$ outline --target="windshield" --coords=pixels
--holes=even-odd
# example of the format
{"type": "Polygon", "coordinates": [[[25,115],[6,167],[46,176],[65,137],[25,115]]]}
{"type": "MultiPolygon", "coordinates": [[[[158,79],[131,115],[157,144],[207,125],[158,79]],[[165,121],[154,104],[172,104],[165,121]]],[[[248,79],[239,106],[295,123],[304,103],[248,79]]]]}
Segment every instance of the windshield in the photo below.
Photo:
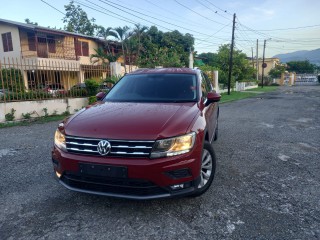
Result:
{"type": "Polygon", "coordinates": [[[197,86],[196,75],[190,74],[142,74],[140,75],[128,75],[123,77],[112,89],[107,95],[104,99],[104,101],[137,102],[192,102],[197,101],[197,86]]]}

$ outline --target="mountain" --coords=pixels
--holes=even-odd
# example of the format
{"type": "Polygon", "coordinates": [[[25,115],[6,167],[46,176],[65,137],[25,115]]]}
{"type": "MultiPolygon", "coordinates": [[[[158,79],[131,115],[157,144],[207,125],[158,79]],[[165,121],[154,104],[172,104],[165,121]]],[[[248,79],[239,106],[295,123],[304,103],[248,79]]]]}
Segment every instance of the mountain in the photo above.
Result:
{"type": "Polygon", "coordinates": [[[298,51],[290,53],[284,54],[279,54],[274,56],[275,58],[279,58],[281,62],[285,63],[291,61],[301,61],[308,60],[312,63],[315,64],[320,65],[320,48],[318,49],[308,51],[306,50],[298,51]]]}

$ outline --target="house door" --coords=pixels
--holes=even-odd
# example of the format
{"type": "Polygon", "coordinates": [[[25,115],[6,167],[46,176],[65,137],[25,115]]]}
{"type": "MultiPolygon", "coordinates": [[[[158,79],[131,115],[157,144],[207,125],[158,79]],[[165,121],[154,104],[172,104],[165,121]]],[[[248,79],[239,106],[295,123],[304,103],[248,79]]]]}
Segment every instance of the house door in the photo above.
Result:
{"type": "Polygon", "coordinates": [[[38,37],[38,50],[37,48],[38,57],[47,58],[48,58],[48,52],[47,43],[47,39],[44,37],[38,37]]]}

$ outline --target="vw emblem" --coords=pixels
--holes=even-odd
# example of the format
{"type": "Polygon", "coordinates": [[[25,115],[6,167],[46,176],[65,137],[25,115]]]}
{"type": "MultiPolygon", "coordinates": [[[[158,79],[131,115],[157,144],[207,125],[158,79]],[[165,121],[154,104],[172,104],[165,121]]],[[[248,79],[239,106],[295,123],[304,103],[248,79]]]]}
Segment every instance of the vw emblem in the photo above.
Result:
{"type": "Polygon", "coordinates": [[[101,140],[98,144],[97,149],[99,153],[99,154],[104,156],[108,154],[110,152],[111,148],[111,144],[106,140],[101,140]]]}

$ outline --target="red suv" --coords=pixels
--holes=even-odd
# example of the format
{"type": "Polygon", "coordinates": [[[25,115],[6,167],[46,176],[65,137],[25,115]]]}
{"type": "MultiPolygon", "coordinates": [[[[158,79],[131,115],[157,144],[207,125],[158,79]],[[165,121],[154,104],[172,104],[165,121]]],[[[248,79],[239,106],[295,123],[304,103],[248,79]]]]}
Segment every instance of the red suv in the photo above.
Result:
{"type": "Polygon", "coordinates": [[[55,173],[60,183],[69,189],[81,192],[132,199],[148,199],[170,197],[185,195],[199,195],[205,192],[213,181],[216,164],[215,156],[211,143],[217,139],[219,108],[217,103],[220,99],[220,95],[215,93],[209,80],[201,71],[195,69],[181,68],[164,68],[162,69],[141,69],[125,75],[110,91],[107,95],[97,94],[99,102],[80,111],[60,124],[56,131],[52,159],[55,173]]]}

